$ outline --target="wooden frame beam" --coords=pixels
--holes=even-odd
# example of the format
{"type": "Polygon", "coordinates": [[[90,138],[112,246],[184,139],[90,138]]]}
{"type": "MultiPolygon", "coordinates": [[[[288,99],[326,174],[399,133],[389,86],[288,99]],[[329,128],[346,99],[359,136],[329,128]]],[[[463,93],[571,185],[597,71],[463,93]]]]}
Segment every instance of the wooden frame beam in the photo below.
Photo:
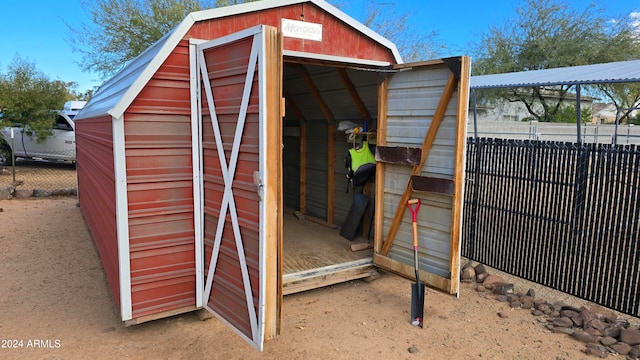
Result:
{"type": "Polygon", "coordinates": [[[299,180],[299,210],[301,213],[306,214],[306,204],[307,168],[307,131],[306,120],[301,110],[300,110],[292,96],[284,88],[283,91],[287,105],[296,115],[296,119],[300,127],[300,144],[299,155],[300,159],[299,180]]]}
{"type": "Polygon", "coordinates": [[[452,225],[450,261],[451,276],[452,282],[450,286],[450,293],[459,292],[461,241],[455,241],[461,238],[462,218],[464,199],[464,186],[466,146],[466,124],[469,102],[469,93],[468,93],[470,77],[471,60],[469,57],[463,56],[460,61],[460,73],[458,74],[459,84],[459,89],[467,89],[467,91],[458,91],[457,125],[458,129],[457,132],[455,162],[460,165],[456,166],[454,174],[454,197],[452,205],[452,225]]]}
{"type": "Polygon", "coordinates": [[[303,65],[291,65],[298,72],[309,89],[315,101],[321,109],[327,123],[328,130],[327,153],[327,207],[327,223],[334,223],[335,181],[335,137],[336,129],[334,125],[335,118],[328,106],[324,101],[320,92],[315,85],[312,78],[303,65]]]}
{"type": "MultiPolygon", "coordinates": [[[[376,225],[374,228],[374,254],[379,253],[381,249],[383,236],[384,212],[384,195],[385,173],[386,164],[383,162],[376,162],[376,178],[375,197],[377,201],[375,202],[374,221],[376,225]]],[[[387,130],[387,121],[388,103],[386,99],[388,99],[388,92],[389,78],[382,77],[378,87],[378,99],[379,99],[377,120],[378,122],[377,130],[376,147],[381,146],[386,146],[387,130]]]]}
{"type": "Polygon", "coordinates": [[[365,105],[362,100],[349,76],[344,68],[335,68],[343,84],[348,92],[354,103],[360,115],[363,120],[370,120],[371,116],[365,105]]]}

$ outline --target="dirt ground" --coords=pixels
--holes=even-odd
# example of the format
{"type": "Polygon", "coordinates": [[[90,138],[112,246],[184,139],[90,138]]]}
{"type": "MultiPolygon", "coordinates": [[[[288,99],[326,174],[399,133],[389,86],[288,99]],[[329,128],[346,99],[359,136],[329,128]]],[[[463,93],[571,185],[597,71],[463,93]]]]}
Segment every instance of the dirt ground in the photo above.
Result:
{"type": "Polygon", "coordinates": [[[264,353],[259,353],[215,317],[201,322],[195,312],[128,327],[121,322],[95,247],[88,232],[75,198],[0,200],[2,230],[0,240],[3,250],[0,255],[0,359],[333,359],[588,359],[583,344],[563,334],[552,333],[544,328],[544,323],[527,310],[514,310],[486,295],[474,291],[472,284],[463,284],[459,299],[432,289],[427,290],[425,309],[425,329],[409,325],[411,281],[388,273],[373,282],[354,281],[284,297],[282,334],[264,344],[264,353]]]}

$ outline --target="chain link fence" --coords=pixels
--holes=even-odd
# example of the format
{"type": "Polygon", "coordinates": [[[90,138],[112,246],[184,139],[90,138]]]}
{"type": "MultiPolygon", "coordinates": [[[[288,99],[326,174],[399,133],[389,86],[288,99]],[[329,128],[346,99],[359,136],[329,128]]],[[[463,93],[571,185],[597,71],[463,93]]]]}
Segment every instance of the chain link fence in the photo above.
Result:
{"type": "Polygon", "coordinates": [[[77,181],[76,166],[75,162],[51,161],[28,159],[17,157],[14,162],[9,161],[0,169],[0,199],[37,197],[60,196],[77,196],[77,181]]]}

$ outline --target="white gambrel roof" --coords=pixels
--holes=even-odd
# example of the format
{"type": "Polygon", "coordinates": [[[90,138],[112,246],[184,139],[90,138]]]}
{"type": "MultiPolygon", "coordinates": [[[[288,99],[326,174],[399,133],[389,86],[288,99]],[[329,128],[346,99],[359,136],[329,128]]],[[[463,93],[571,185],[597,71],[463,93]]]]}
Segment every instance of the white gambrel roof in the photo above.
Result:
{"type": "Polygon", "coordinates": [[[108,114],[115,118],[120,118],[136,97],[189,30],[196,22],[268,9],[287,6],[302,3],[312,3],[326,11],[363,34],[391,50],[398,64],[403,62],[396,45],[324,0],[263,0],[258,1],[194,12],[190,14],[170,32],[156,42],[133,60],[113,77],[101,85],[89,102],[74,119],[79,120],[108,114]]]}
{"type": "Polygon", "coordinates": [[[640,60],[628,61],[548,69],[478,76],[472,76],[470,79],[470,89],[481,89],[515,87],[551,86],[557,85],[593,84],[606,83],[623,83],[640,82],[640,60]]]}

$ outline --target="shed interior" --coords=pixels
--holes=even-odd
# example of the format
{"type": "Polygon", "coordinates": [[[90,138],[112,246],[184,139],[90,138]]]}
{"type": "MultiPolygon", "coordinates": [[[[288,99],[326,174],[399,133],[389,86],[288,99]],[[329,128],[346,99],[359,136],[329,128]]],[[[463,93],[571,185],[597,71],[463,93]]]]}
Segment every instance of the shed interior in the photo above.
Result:
{"type": "Polygon", "coordinates": [[[353,187],[349,185],[346,176],[345,157],[351,147],[361,148],[363,140],[368,140],[371,150],[375,154],[376,126],[378,103],[378,86],[380,73],[372,66],[285,57],[283,72],[283,95],[287,104],[283,123],[283,191],[285,210],[284,222],[283,293],[288,294],[352,279],[367,277],[372,275],[374,180],[363,186],[353,187]],[[356,194],[364,194],[368,200],[367,206],[361,218],[347,219],[356,194]],[[347,132],[337,129],[342,121],[349,121],[366,127],[368,131],[357,135],[350,139],[347,132]],[[344,226],[357,227],[356,235],[350,239],[340,235],[344,226]]]}

